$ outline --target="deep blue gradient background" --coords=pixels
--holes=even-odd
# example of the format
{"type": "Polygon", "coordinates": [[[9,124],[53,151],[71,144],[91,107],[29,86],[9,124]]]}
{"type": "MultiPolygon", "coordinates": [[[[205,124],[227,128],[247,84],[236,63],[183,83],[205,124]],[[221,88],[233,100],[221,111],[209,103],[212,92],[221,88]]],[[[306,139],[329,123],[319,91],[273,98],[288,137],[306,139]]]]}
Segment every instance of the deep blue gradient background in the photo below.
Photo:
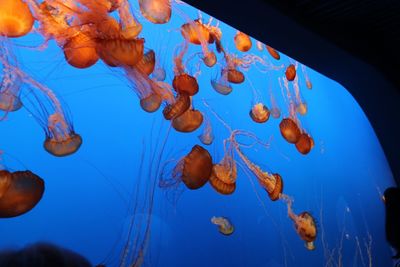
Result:
{"type": "MultiPolygon", "coordinates": [[[[146,266],[337,266],[341,250],[342,266],[368,266],[368,255],[364,245],[371,238],[372,266],[391,266],[391,251],[384,238],[384,209],[380,194],[385,188],[394,185],[392,175],[380,145],[368,120],[352,96],[339,84],[308,68],[308,73],[313,84],[313,90],[306,89],[302,74],[299,70],[301,93],[309,108],[309,112],[300,118],[303,126],[314,138],[315,146],[308,156],[301,155],[281,137],[278,126],[280,121],[272,118],[265,124],[253,123],[248,114],[252,104],[252,87],[259,91],[266,104],[270,107],[270,86],[284,116],[288,114],[277,78],[284,76],[284,70],[263,74],[254,67],[246,73],[246,82],[236,86],[229,96],[220,95],[210,87],[210,79],[218,73],[216,68],[210,70],[203,66],[199,77],[200,93],[194,97],[194,106],[209,116],[212,122],[215,138],[214,142],[208,149],[217,163],[223,155],[222,140],[230,135],[202,103],[203,97],[231,127],[249,130],[270,143],[270,148],[257,147],[243,150],[251,160],[266,170],[281,173],[285,183],[284,192],[294,198],[294,212],[310,211],[318,222],[318,237],[315,242],[316,250],[308,251],[294,230],[293,224],[287,216],[286,205],[282,202],[271,202],[252,176],[248,176],[239,168],[236,192],[230,196],[219,195],[208,184],[197,191],[184,191],[176,203],[172,203],[165,191],[156,188],[154,214],[146,266]],[[232,236],[222,236],[210,221],[211,216],[225,216],[231,218],[236,230],[232,236]],[[323,253],[333,249],[334,262],[330,262],[323,253]]],[[[142,157],[142,151],[154,155],[154,147],[161,148],[169,126],[164,120],[161,111],[151,114],[141,111],[138,100],[121,71],[107,67],[101,62],[86,70],[74,69],[66,63],[62,52],[52,41],[44,52],[28,48],[42,43],[39,36],[32,34],[13,41],[13,48],[18,57],[22,69],[53,90],[65,102],[73,116],[74,128],[83,138],[83,145],[76,154],[63,158],[56,158],[43,150],[44,132],[26,109],[9,114],[6,120],[0,123],[0,149],[4,151],[3,164],[11,170],[30,169],[46,181],[46,190],[42,200],[32,211],[20,217],[0,220],[0,248],[17,247],[39,241],[48,241],[70,248],[88,257],[93,264],[106,261],[109,266],[118,266],[118,259],[128,224],[127,200],[142,201],[148,171],[158,167],[142,157]],[[132,193],[140,176],[143,190],[139,196],[132,193]],[[140,164],[144,159],[144,172],[138,174],[140,164]]],[[[181,12],[193,19],[198,17],[197,11],[183,4],[175,6],[173,19],[167,25],[152,25],[141,18],[136,1],[132,6],[144,29],[141,35],[146,39],[145,47],[154,49],[171,82],[173,77],[172,57],[174,49],[183,39],[178,29],[185,19],[181,12]]],[[[202,129],[190,134],[179,133],[171,129],[162,159],[178,159],[188,153],[194,144],[200,144],[198,137],[202,129]]],[[[223,43],[228,51],[237,53],[232,40],[236,30],[222,23],[223,43]]],[[[288,64],[294,60],[282,55],[280,62],[271,60],[275,65],[288,64]]],[[[253,41],[252,53],[269,57],[266,51],[258,52],[253,41]]],[[[190,47],[190,54],[200,51],[200,47],[190,47]]],[[[209,17],[203,13],[204,21],[209,17]]]]}

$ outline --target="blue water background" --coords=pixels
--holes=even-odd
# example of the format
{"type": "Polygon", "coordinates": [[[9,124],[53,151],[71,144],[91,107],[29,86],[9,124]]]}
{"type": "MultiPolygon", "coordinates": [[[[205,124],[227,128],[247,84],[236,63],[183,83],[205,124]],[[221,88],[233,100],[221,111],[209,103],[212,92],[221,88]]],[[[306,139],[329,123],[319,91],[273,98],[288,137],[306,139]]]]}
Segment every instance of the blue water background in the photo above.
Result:
{"type": "MultiPolygon", "coordinates": [[[[384,207],[380,197],[384,189],[394,184],[391,172],[373,128],[355,99],[339,84],[308,68],[307,72],[313,84],[313,90],[306,89],[304,78],[299,68],[301,94],[309,109],[307,114],[299,117],[303,127],[314,137],[315,147],[307,156],[301,155],[281,137],[278,126],[280,121],[272,118],[265,124],[257,124],[251,121],[249,114],[253,99],[252,87],[259,91],[265,104],[270,107],[270,86],[284,116],[289,115],[277,80],[284,75],[284,69],[263,74],[254,67],[246,73],[246,81],[241,85],[235,85],[232,93],[227,96],[220,95],[210,87],[210,79],[217,75],[218,69],[202,66],[199,78],[200,92],[194,98],[194,107],[204,112],[211,120],[215,137],[214,143],[207,147],[216,163],[223,157],[222,141],[230,134],[202,103],[204,98],[231,127],[249,130],[271,145],[268,149],[261,146],[243,150],[246,155],[263,169],[281,174],[284,180],[284,192],[294,199],[293,209],[297,213],[308,210],[315,218],[318,225],[318,236],[315,242],[316,250],[308,251],[297,234],[283,202],[271,202],[252,175],[248,176],[239,168],[236,193],[229,196],[218,195],[209,184],[196,191],[185,190],[175,204],[171,200],[171,193],[156,187],[150,242],[144,266],[337,266],[341,252],[342,266],[368,266],[368,254],[365,246],[371,237],[372,266],[392,266],[391,251],[384,238],[384,207]],[[221,235],[210,221],[211,216],[228,216],[236,228],[234,234],[228,237],[221,235]],[[331,265],[323,251],[334,250],[333,261],[331,265]]],[[[157,168],[158,160],[149,163],[148,156],[156,155],[162,146],[169,127],[160,110],[152,114],[141,111],[138,99],[120,70],[108,67],[100,61],[92,68],[81,70],[72,68],[65,62],[63,53],[52,41],[43,52],[27,47],[41,44],[41,38],[33,34],[12,41],[22,69],[56,92],[71,112],[75,129],[83,138],[83,144],[78,152],[68,157],[56,158],[43,150],[44,132],[26,109],[9,114],[6,120],[0,123],[0,149],[4,151],[3,164],[11,170],[30,169],[45,180],[46,190],[42,200],[32,211],[20,217],[0,220],[0,248],[19,247],[39,241],[48,241],[74,250],[84,255],[94,264],[105,262],[110,266],[118,266],[118,260],[129,221],[127,202],[144,201],[146,179],[153,181],[148,172],[157,168]],[[140,196],[132,193],[139,178],[143,187],[140,196]],[[144,162],[143,172],[139,173],[140,162],[144,162]]],[[[163,67],[167,70],[169,83],[173,79],[172,64],[173,50],[183,39],[178,29],[185,20],[183,13],[192,19],[197,18],[197,11],[185,5],[176,5],[172,21],[165,25],[152,25],[142,18],[135,3],[135,13],[143,24],[142,37],[146,38],[145,47],[154,49],[163,67]]],[[[192,146],[200,143],[197,137],[202,132],[202,127],[193,133],[185,134],[170,130],[162,159],[179,159],[189,152],[192,146]]],[[[236,30],[220,22],[223,35],[223,43],[228,51],[240,54],[234,47],[233,38],[236,30]]],[[[264,51],[257,51],[254,38],[251,53],[268,57],[276,66],[295,61],[283,55],[280,61],[275,61],[264,51]]],[[[191,47],[189,55],[200,51],[200,47],[191,47]]],[[[209,17],[202,13],[205,22],[209,17]]],[[[294,50],[297,43],[292,40],[294,50]]],[[[135,231],[143,231],[138,226],[135,231]]]]}

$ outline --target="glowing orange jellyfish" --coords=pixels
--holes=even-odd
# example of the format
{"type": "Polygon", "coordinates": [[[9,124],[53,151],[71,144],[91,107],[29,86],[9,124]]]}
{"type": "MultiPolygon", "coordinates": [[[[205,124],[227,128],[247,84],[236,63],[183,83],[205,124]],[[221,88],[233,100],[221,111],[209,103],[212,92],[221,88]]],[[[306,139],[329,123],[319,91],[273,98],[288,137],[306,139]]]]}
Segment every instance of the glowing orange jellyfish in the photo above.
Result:
{"type": "Polygon", "coordinates": [[[267,45],[266,44],[266,48],[269,53],[274,59],[279,60],[280,58],[280,54],[273,48],[267,45]]]}
{"type": "Polygon", "coordinates": [[[187,110],[189,109],[191,104],[190,98],[191,97],[186,94],[178,94],[178,95],[175,99],[175,101],[171,104],[166,104],[168,105],[164,108],[163,113],[165,119],[170,120],[177,117],[181,115],[187,110]]]}
{"type": "Polygon", "coordinates": [[[7,218],[19,216],[33,209],[41,199],[44,192],[44,182],[41,178],[30,171],[22,171],[10,172],[6,170],[0,170],[0,218],[7,218]]]}
{"type": "Polygon", "coordinates": [[[86,34],[82,33],[78,33],[78,34],[74,36],[67,40],[63,47],[65,58],[69,64],[77,68],[87,68],[93,65],[98,61],[99,57],[96,50],[96,42],[91,37],[86,34]]]}
{"type": "Polygon", "coordinates": [[[145,18],[151,22],[157,24],[164,24],[168,22],[170,20],[171,16],[171,1],[169,0],[139,0],[140,11],[145,18]]]}
{"type": "Polygon", "coordinates": [[[198,93],[199,87],[197,80],[197,79],[192,76],[191,76],[186,73],[181,73],[183,74],[175,75],[172,85],[176,92],[181,93],[185,93],[189,95],[190,96],[192,96],[198,93]]]}
{"type": "Polygon", "coordinates": [[[297,215],[293,212],[291,207],[292,205],[292,201],[288,198],[286,198],[288,209],[288,215],[290,219],[294,222],[295,229],[301,239],[305,241],[305,245],[308,250],[313,250],[315,249],[314,242],[317,236],[317,230],[315,221],[311,214],[308,212],[301,212],[301,213],[297,215]]]}
{"type": "Polygon", "coordinates": [[[285,118],[280,122],[280,126],[279,124],[281,134],[287,142],[295,144],[299,140],[301,135],[301,131],[297,123],[291,118],[285,118]]]}
{"type": "Polygon", "coordinates": [[[184,113],[177,117],[172,120],[172,125],[174,129],[180,132],[185,132],[185,133],[194,131],[200,127],[203,121],[203,115],[200,111],[192,109],[187,109],[184,113]]]}
{"type": "Polygon", "coordinates": [[[192,189],[192,190],[201,188],[208,181],[212,171],[212,160],[211,156],[208,151],[199,145],[194,145],[190,153],[180,160],[176,166],[173,171],[173,178],[183,181],[187,188],[192,189]]]}
{"type": "Polygon", "coordinates": [[[245,78],[244,74],[240,71],[234,68],[232,68],[225,70],[227,73],[227,80],[232,83],[237,84],[243,83],[245,79],[245,78]]]}
{"type": "Polygon", "coordinates": [[[75,133],[72,122],[68,118],[64,109],[56,96],[50,89],[34,80],[21,70],[11,65],[0,56],[0,62],[14,73],[25,84],[32,86],[35,89],[31,89],[29,94],[33,99],[28,100],[33,106],[31,111],[36,111],[36,114],[32,113],[45,131],[44,149],[55,156],[66,156],[74,153],[78,150],[82,143],[82,139],[79,134],[75,133]],[[34,92],[34,90],[39,90],[46,99],[41,99],[39,95],[34,92]]]}
{"type": "Polygon", "coordinates": [[[136,69],[147,75],[149,75],[153,73],[155,67],[156,57],[155,52],[152,50],[150,50],[144,54],[142,58],[135,66],[136,69]]]}
{"type": "Polygon", "coordinates": [[[213,167],[209,182],[214,189],[219,193],[224,195],[228,195],[233,193],[236,188],[236,184],[237,172],[236,163],[233,157],[233,147],[230,142],[224,141],[225,151],[224,157],[218,164],[214,164],[213,167]],[[229,147],[225,147],[228,145],[229,143],[229,147]]]}
{"type": "Polygon", "coordinates": [[[249,36],[246,34],[239,31],[238,30],[235,36],[234,35],[234,40],[236,48],[240,51],[242,52],[246,52],[250,50],[252,46],[252,42],[249,36]]]}
{"type": "Polygon", "coordinates": [[[23,36],[27,34],[31,31],[34,21],[34,19],[28,5],[24,1],[20,0],[1,0],[0,3],[1,8],[0,11],[0,35],[8,37],[19,37],[23,36]]]}
{"type": "Polygon", "coordinates": [[[312,137],[308,134],[306,133],[302,133],[299,139],[295,144],[296,148],[300,153],[305,155],[309,153],[314,146],[314,142],[312,137]]]}
{"type": "Polygon", "coordinates": [[[295,65],[291,64],[287,67],[287,68],[285,72],[286,79],[289,81],[293,81],[295,79],[296,75],[296,70],[295,65]]]}
{"type": "Polygon", "coordinates": [[[264,123],[268,120],[270,116],[270,112],[268,108],[263,104],[262,103],[258,103],[254,105],[250,111],[249,114],[253,121],[259,123],[264,123]]]}

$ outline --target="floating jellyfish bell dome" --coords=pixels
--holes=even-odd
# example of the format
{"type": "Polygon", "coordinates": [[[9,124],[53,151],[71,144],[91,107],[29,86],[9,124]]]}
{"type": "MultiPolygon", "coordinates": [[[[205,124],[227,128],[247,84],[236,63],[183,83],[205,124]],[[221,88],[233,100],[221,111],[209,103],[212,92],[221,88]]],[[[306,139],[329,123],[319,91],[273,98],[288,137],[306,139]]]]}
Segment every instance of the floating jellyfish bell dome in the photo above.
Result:
{"type": "Polygon", "coordinates": [[[34,21],[32,14],[27,4],[20,0],[0,0],[0,35],[8,37],[20,37],[25,35],[31,31],[34,21]]]}
{"type": "Polygon", "coordinates": [[[6,170],[0,170],[0,218],[7,218],[19,216],[29,211],[36,206],[36,205],[41,199],[44,192],[44,182],[41,178],[30,171],[22,171],[10,172],[6,170]]]}

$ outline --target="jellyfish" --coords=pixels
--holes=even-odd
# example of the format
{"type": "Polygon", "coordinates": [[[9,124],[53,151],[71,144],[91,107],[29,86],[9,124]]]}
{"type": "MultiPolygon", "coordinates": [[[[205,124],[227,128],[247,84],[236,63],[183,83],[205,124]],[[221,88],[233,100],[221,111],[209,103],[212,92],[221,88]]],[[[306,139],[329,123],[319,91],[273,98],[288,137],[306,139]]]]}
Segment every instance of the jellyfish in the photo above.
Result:
{"type": "Polygon", "coordinates": [[[281,116],[281,112],[276,100],[272,91],[272,87],[271,85],[269,90],[270,92],[270,100],[271,104],[270,113],[273,118],[277,119],[281,116]]]}
{"type": "Polygon", "coordinates": [[[317,236],[317,230],[315,220],[312,215],[308,212],[301,212],[300,214],[296,215],[292,210],[292,202],[293,201],[288,198],[284,199],[287,203],[288,211],[288,215],[290,219],[294,222],[295,229],[297,233],[304,242],[305,240],[305,247],[309,250],[313,250],[315,249],[314,242],[317,236]]]}
{"type": "Polygon", "coordinates": [[[278,52],[273,48],[267,45],[266,44],[266,48],[268,52],[274,59],[278,60],[280,59],[280,55],[279,52],[278,52]]]}
{"type": "Polygon", "coordinates": [[[77,68],[87,68],[95,64],[98,60],[99,56],[96,50],[96,44],[95,40],[88,35],[82,32],[80,32],[74,36],[68,39],[63,46],[63,50],[65,58],[70,65],[77,68]]]}
{"type": "Polygon", "coordinates": [[[205,126],[203,127],[203,131],[201,135],[198,136],[199,139],[203,144],[208,145],[212,144],[213,140],[214,140],[214,136],[212,131],[212,127],[210,119],[206,116],[205,119],[205,126]]]}
{"type": "Polygon", "coordinates": [[[177,180],[182,181],[186,186],[188,188],[192,190],[198,189],[205,185],[209,179],[212,171],[212,160],[211,156],[208,151],[199,145],[195,145],[189,153],[178,162],[173,171],[173,178],[177,180]]]}
{"type": "Polygon", "coordinates": [[[219,227],[218,228],[218,229],[221,234],[226,235],[231,235],[234,231],[234,227],[233,225],[228,218],[224,217],[216,217],[214,215],[211,219],[211,222],[219,227]]]}
{"type": "Polygon", "coordinates": [[[293,81],[295,79],[296,75],[296,69],[295,65],[291,64],[286,68],[285,75],[287,80],[289,81],[293,81]]]}
{"type": "Polygon", "coordinates": [[[186,133],[194,131],[200,127],[203,121],[203,115],[200,111],[192,109],[189,108],[189,109],[179,116],[173,118],[172,123],[172,127],[177,131],[186,133]]]}
{"type": "Polygon", "coordinates": [[[199,90],[199,86],[196,78],[187,74],[188,73],[184,73],[176,75],[175,76],[172,85],[176,92],[182,94],[180,93],[184,93],[190,96],[197,94],[199,90]]]}
{"type": "Polygon", "coordinates": [[[300,135],[300,136],[298,140],[295,144],[296,149],[302,154],[305,155],[309,153],[314,146],[314,142],[312,137],[308,134],[304,132],[300,135]]]}
{"type": "Polygon", "coordinates": [[[259,123],[264,123],[268,120],[270,116],[270,112],[268,108],[263,104],[262,103],[258,103],[254,105],[253,106],[249,113],[250,116],[253,121],[259,123]]]}
{"type": "Polygon", "coordinates": [[[171,17],[171,1],[169,0],[139,0],[139,4],[141,13],[147,20],[155,24],[163,24],[168,23],[171,17]]]}
{"type": "Polygon", "coordinates": [[[280,122],[279,126],[281,134],[286,141],[293,144],[297,143],[299,140],[301,135],[301,131],[297,123],[291,118],[285,118],[280,122]]]}
{"type": "Polygon", "coordinates": [[[137,69],[148,76],[154,72],[155,66],[156,58],[154,50],[151,50],[151,49],[145,53],[142,58],[135,66],[136,70],[137,69]]]}
{"type": "Polygon", "coordinates": [[[20,99],[20,94],[22,83],[18,76],[4,68],[3,71],[3,77],[0,84],[0,110],[7,112],[11,112],[19,110],[22,106],[22,103],[20,99]]]}
{"type": "Polygon", "coordinates": [[[34,22],[34,18],[29,8],[28,4],[21,0],[1,0],[0,19],[0,35],[7,37],[20,37],[28,34],[31,30],[34,22]]]}
{"type": "Polygon", "coordinates": [[[26,171],[22,171],[10,172],[6,170],[0,170],[0,218],[7,218],[19,216],[29,211],[35,207],[41,199],[44,192],[44,181],[40,177],[28,170],[26,171]]]}
{"type": "Polygon", "coordinates": [[[215,53],[208,48],[208,44],[210,44],[215,41],[213,32],[210,25],[211,21],[208,26],[202,23],[201,18],[200,18],[193,21],[191,20],[181,26],[181,33],[184,38],[188,42],[192,44],[201,45],[203,56],[203,61],[207,67],[211,67],[216,64],[217,60],[215,53]]]}
{"type": "Polygon", "coordinates": [[[302,100],[299,85],[298,81],[298,77],[297,75],[293,81],[293,87],[295,95],[294,103],[296,112],[300,114],[300,115],[304,115],[307,113],[308,109],[307,104],[306,102],[302,100]]]}
{"type": "Polygon", "coordinates": [[[259,51],[263,51],[263,43],[259,41],[256,42],[256,47],[259,51]]]}
{"type": "Polygon", "coordinates": [[[232,143],[224,140],[224,156],[218,164],[214,164],[213,167],[209,182],[212,187],[219,193],[224,195],[228,195],[233,193],[236,188],[236,184],[237,172],[236,163],[233,157],[234,156],[233,152],[234,152],[232,143]]]}
{"type": "MultiPolygon", "coordinates": [[[[0,61],[2,65],[10,69],[23,83],[31,87],[29,96],[33,98],[28,100],[32,105],[35,112],[31,112],[45,131],[45,140],[43,145],[45,150],[51,154],[58,157],[65,156],[75,153],[80,147],[82,143],[82,139],[80,135],[75,132],[72,122],[67,115],[66,110],[64,110],[59,100],[56,96],[53,91],[33,79],[20,69],[8,63],[5,59],[0,56],[0,61]],[[43,94],[44,99],[40,98],[39,94],[36,94],[35,90],[37,90],[43,94]]],[[[26,104],[25,107],[29,110],[26,104]]]]}
{"type": "Polygon", "coordinates": [[[191,97],[186,94],[178,94],[173,103],[169,104],[164,108],[163,113],[165,119],[168,120],[178,117],[181,115],[190,108],[191,102],[190,98],[191,97]]]}
{"type": "Polygon", "coordinates": [[[311,80],[310,80],[306,70],[306,68],[302,63],[301,67],[303,75],[305,79],[306,85],[307,88],[311,90],[312,88],[312,84],[311,80]]]}
{"type": "Polygon", "coordinates": [[[237,84],[243,83],[245,79],[245,78],[244,74],[240,71],[234,68],[230,68],[232,69],[228,69],[224,70],[227,72],[227,80],[232,83],[237,84]]]}
{"type": "Polygon", "coordinates": [[[236,48],[240,51],[242,52],[246,52],[250,50],[252,46],[252,42],[249,36],[243,32],[237,31],[236,35],[234,36],[234,40],[236,48]]]}
{"type": "Polygon", "coordinates": [[[216,79],[211,79],[211,85],[214,90],[219,93],[223,95],[227,95],[231,93],[233,89],[230,84],[227,77],[229,73],[222,71],[222,73],[219,79],[215,78],[216,79]]]}

